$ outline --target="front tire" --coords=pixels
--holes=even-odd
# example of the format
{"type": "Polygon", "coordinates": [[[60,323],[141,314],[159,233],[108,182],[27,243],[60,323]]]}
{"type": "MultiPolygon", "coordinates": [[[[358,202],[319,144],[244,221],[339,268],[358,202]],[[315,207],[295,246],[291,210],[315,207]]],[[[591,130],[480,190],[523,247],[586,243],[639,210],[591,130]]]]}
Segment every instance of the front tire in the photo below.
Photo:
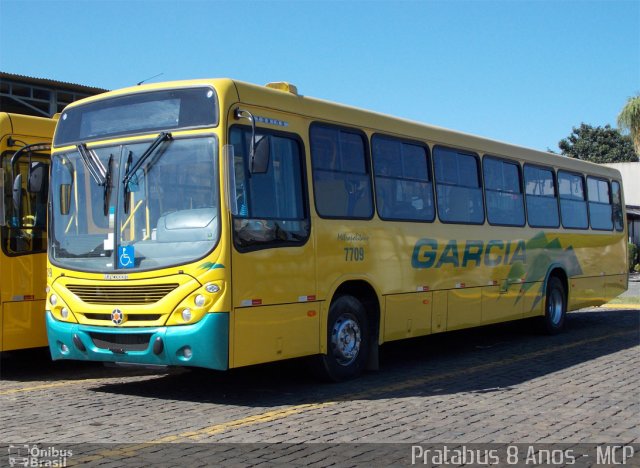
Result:
{"type": "Polygon", "coordinates": [[[320,369],[322,377],[331,381],[341,381],[353,378],[360,374],[364,369],[366,365],[370,344],[369,326],[365,310],[361,302],[351,295],[345,295],[337,298],[332,304],[329,310],[327,326],[327,354],[320,356],[320,369]]]}
{"type": "Polygon", "coordinates": [[[545,314],[542,318],[542,331],[551,335],[557,334],[563,331],[565,327],[566,314],[567,308],[567,296],[563,282],[557,276],[551,276],[548,281],[546,291],[545,310],[545,314]]]}

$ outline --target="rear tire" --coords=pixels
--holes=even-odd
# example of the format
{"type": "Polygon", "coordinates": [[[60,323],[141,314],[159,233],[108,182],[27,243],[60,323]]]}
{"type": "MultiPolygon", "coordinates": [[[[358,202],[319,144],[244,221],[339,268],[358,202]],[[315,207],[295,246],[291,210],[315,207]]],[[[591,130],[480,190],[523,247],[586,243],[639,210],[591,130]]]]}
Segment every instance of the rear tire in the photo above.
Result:
{"type": "Polygon", "coordinates": [[[322,378],[336,382],[350,379],[356,377],[365,369],[370,346],[370,339],[369,326],[365,310],[361,302],[353,296],[343,295],[334,300],[329,310],[327,326],[327,355],[320,355],[319,370],[322,378]]]}
{"type": "Polygon", "coordinates": [[[567,308],[567,296],[563,282],[557,276],[551,276],[547,282],[545,306],[545,314],[542,318],[541,324],[541,328],[544,333],[551,335],[557,334],[563,331],[565,327],[566,314],[567,308]]]}

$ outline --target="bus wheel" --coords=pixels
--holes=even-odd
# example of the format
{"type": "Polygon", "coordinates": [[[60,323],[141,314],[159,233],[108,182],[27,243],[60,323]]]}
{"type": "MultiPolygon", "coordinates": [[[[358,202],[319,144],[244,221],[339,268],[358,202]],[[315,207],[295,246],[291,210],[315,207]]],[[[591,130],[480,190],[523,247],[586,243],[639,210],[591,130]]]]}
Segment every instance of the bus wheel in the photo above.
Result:
{"type": "Polygon", "coordinates": [[[557,276],[553,276],[548,279],[545,306],[545,314],[542,321],[542,330],[548,334],[556,334],[564,330],[567,306],[567,300],[564,286],[561,280],[557,276]]]}
{"type": "Polygon", "coordinates": [[[323,377],[333,381],[340,381],[352,378],[360,374],[365,369],[369,347],[369,334],[367,317],[362,303],[352,296],[346,295],[337,298],[330,307],[328,318],[327,339],[327,354],[321,356],[320,370],[323,377]]]}

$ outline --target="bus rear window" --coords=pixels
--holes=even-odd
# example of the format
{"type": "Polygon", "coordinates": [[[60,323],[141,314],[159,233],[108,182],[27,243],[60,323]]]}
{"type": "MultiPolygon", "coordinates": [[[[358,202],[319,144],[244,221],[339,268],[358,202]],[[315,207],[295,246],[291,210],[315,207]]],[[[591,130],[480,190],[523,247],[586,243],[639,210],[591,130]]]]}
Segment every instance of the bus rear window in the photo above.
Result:
{"type": "Polygon", "coordinates": [[[148,92],[101,100],[71,108],[63,112],[55,134],[54,145],[59,146],[101,138],[129,134],[138,134],[156,131],[209,126],[216,126],[218,117],[215,92],[210,86],[148,92]]]}

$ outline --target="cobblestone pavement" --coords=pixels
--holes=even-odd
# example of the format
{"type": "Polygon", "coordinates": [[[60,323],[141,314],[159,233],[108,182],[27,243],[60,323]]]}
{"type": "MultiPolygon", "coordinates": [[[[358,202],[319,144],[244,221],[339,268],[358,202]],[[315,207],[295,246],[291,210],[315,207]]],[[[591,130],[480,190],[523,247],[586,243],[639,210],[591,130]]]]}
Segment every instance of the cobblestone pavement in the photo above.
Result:
{"type": "Polygon", "coordinates": [[[93,363],[49,362],[45,353],[15,353],[4,358],[0,372],[0,443],[51,443],[102,442],[125,443],[195,442],[264,443],[336,442],[461,443],[640,443],[640,311],[636,309],[595,309],[568,314],[568,332],[555,336],[537,335],[526,321],[428,337],[382,346],[380,371],[368,373],[356,380],[338,384],[319,384],[307,371],[307,360],[298,360],[235,370],[224,373],[182,369],[154,370],[135,368],[107,367],[93,363]]]}

